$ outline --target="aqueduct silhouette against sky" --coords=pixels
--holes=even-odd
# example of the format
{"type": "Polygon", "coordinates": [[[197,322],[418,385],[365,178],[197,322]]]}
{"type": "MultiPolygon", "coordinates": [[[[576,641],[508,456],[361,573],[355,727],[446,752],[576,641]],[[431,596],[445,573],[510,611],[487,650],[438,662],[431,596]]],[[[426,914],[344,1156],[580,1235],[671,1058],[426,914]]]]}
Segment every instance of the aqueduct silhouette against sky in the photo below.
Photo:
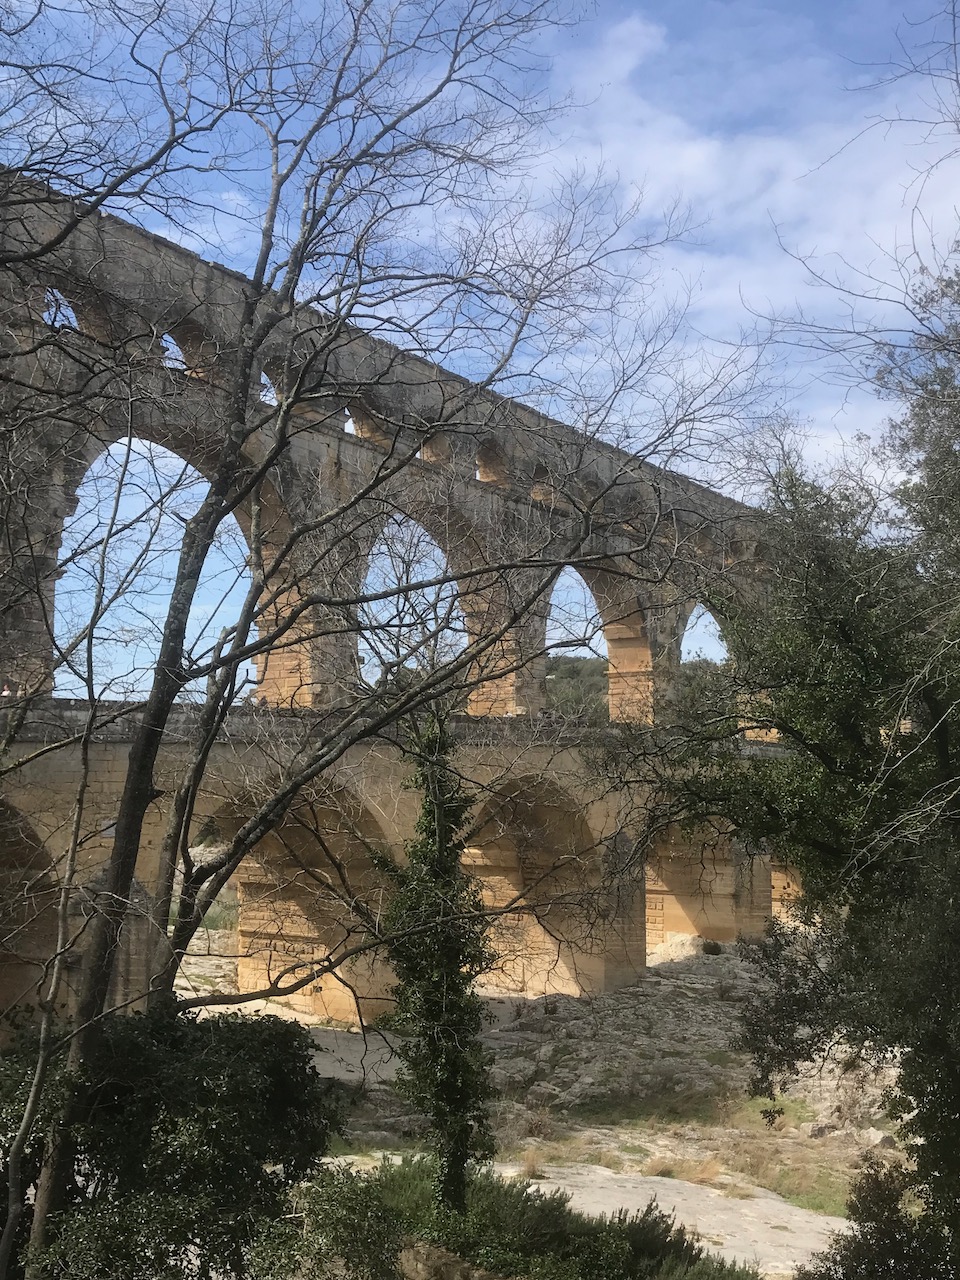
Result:
{"type": "MultiPolygon", "coordinates": [[[[609,718],[648,721],[669,700],[679,667],[682,636],[704,585],[720,574],[750,584],[755,554],[750,513],[722,495],[366,335],[305,308],[272,320],[259,354],[262,393],[247,405],[244,448],[257,495],[237,493],[239,527],[276,561],[260,626],[280,638],[258,661],[257,705],[233,713],[216,745],[198,822],[236,823],[252,773],[266,775],[262,722],[266,716],[291,752],[310,717],[343,706],[356,682],[363,639],[356,615],[370,553],[390,521],[402,516],[429,533],[449,565],[468,639],[477,645],[462,743],[464,771],[485,790],[468,854],[493,906],[519,901],[529,907],[500,926],[506,984],[514,989],[602,989],[628,981],[643,966],[644,940],[677,926],[728,937],[770,912],[770,882],[744,889],[744,870],[729,849],[717,854],[705,895],[701,851],[686,849],[646,885],[606,910],[601,936],[563,925],[567,908],[536,901],[548,851],[574,850],[581,867],[623,838],[616,800],[591,793],[574,741],[559,739],[542,717],[550,590],[564,565],[575,569],[594,596],[607,652],[609,718]],[[278,405],[293,404],[286,436],[278,446],[278,405]]],[[[0,672],[22,690],[50,688],[61,541],[84,476],[105,450],[130,437],[164,447],[208,475],[231,416],[229,367],[247,286],[243,277],[111,216],[88,217],[53,250],[2,275],[0,303],[7,380],[0,388],[12,441],[5,464],[10,484],[0,587],[0,672]]],[[[78,774],[79,704],[43,696],[32,706],[15,749],[31,762],[7,775],[5,845],[12,884],[32,875],[53,884],[78,774]]],[[[313,915],[296,831],[269,836],[241,876],[245,904],[241,981],[254,986],[286,957],[323,951],[336,924],[313,915]]],[[[411,832],[416,808],[402,793],[404,761],[381,741],[358,743],[337,765],[314,804],[333,843],[353,844],[358,868],[364,839],[398,847],[411,832]]],[[[125,719],[120,715],[90,743],[91,829],[84,846],[85,876],[95,887],[123,774],[125,719]]],[[[34,970],[46,944],[42,920],[17,925],[7,995],[34,970]]],[[[25,203],[7,237],[29,243],[55,235],[66,205],[25,203]]],[[[149,932],[152,848],[161,840],[164,816],[161,800],[145,838],[138,930],[149,932]]],[[[184,765],[190,732],[188,713],[162,756],[171,778],[184,765]]],[[[300,995],[303,1006],[344,1013],[346,997],[327,991],[300,995]]],[[[381,996],[383,977],[358,965],[351,980],[360,996],[381,996]]],[[[134,990],[142,940],[129,946],[128,979],[134,990]]]]}

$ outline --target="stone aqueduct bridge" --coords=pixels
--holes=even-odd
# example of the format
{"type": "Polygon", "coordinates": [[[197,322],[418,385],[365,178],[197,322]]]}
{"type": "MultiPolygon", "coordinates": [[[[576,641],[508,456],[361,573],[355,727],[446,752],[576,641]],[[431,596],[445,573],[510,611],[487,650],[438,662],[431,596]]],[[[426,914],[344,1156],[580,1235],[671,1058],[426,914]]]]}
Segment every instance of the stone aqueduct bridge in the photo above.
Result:
{"type": "MultiPolygon", "coordinates": [[[[724,940],[758,931],[777,907],[778,880],[764,864],[737,858],[735,849],[666,841],[644,874],[602,879],[597,869],[630,857],[629,827],[632,797],[618,796],[585,773],[576,737],[534,718],[484,719],[462,716],[452,728],[457,764],[477,790],[478,802],[470,823],[466,864],[482,881],[485,902],[493,909],[516,906],[495,923],[494,939],[502,961],[487,985],[496,993],[594,993],[633,983],[644,967],[646,947],[662,938],[664,929],[724,940]]],[[[411,768],[394,744],[380,737],[355,745],[329,773],[309,804],[309,824],[300,813],[260,844],[238,873],[240,902],[239,975],[241,990],[258,990],[293,966],[306,965],[359,941],[363,930],[316,881],[315,835],[350,868],[351,891],[376,912],[381,885],[365,858],[369,845],[396,854],[414,834],[419,799],[406,785],[411,768]]],[[[52,891],[56,870],[50,854],[65,844],[82,767],[79,749],[59,746],[82,731],[87,707],[63,698],[38,702],[18,742],[30,762],[8,779],[0,812],[0,832],[8,868],[29,874],[35,892],[52,891]]],[[[248,816],[251,803],[301,749],[314,730],[311,714],[252,706],[231,714],[212,752],[197,810],[197,826],[228,837],[248,816]]],[[[185,708],[169,727],[158,781],[162,794],[150,808],[129,927],[120,989],[136,996],[142,990],[154,936],[149,910],[172,789],[192,754],[195,715],[185,708]]],[[[107,854],[125,769],[132,719],[118,715],[90,744],[85,858],[87,890],[78,894],[72,910],[78,927],[96,902],[97,869],[107,854]]],[[[390,978],[378,961],[361,957],[345,966],[338,979],[323,978],[288,999],[300,1011],[352,1020],[358,998],[366,1018],[383,1011],[390,978]]],[[[41,914],[0,979],[0,996],[11,1002],[36,980],[36,965],[49,950],[52,921],[41,914]]]]}
{"type": "MultiPolygon", "coordinates": [[[[216,745],[198,819],[237,820],[253,779],[264,779],[272,753],[290,751],[305,717],[342,704],[357,670],[355,601],[371,549],[388,519],[400,513],[423,527],[439,545],[456,577],[470,639],[491,641],[478,652],[475,689],[460,732],[464,772],[487,790],[472,854],[491,903],[526,900],[540,867],[558,853],[583,868],[623,838],[619,800],[594,798],[574,745],[559,741],[541,711],[548,586],[561,564],[573,564],[596,599],[609,655],[610,718],[650,719],[671,695],[683,632],[703,584],[719,572],[749,584],[754,556],[749,512],[705,488],[353,329],[338,328],[309,308],[273,316],[269,296],[257,308],[266,336],[257,356],[285,411],[266,396],[245,408],[248,472],[264,471],[254,496],[238,498],[236,517],[273,559],[262,625],[281,629],[281,639],[259,663],[261,709],[233,713],[216,745]],[[264,717],[275,726],[266,747],[264,717]]],[[[90,216],[42,256],[0,275],[0,342],[7,502],[0,582],[0,670],[26,688],[53,668],[52,629],[61,538],[83,476],[106,447],[129,436],[161,444],[209,475],[232,414],[229,376],[249,284],[242,276],[110,216],[90,216]],[[70,305],[69,324],[49,312],[50,289],[70,305]],[[168,336],[183,354],[183,367],[170,367],[168,336]]],[[[500,929],[505,984],[516,989],[602,989],[626,982],[643,964],[645,940],[676,928],[724,937],[755,926],[771,908],[770,875],[748,878],[731,851],[669,848],[648,884],[602,912],[603,930],[582,930],[565,909],[512,916],[500,929]]],[[[79,710],[65,700],[43,697],[27,721],[16,749],[34,761],[7,775],[3,794],[7,876],[56,877],[81,761],[70,727],[79,710]]],[[[278,840],[265,841],[245,878],[241,980],[255,986],[290,954],[320,953],[331,941],[278,840]]],[[[364,839],[396,846],[412,833],[414,799],[400,784],[405,765],[390,744],[372,740],[351,748],[327,782],[322,808],[331,841],[361,859],[364,839]]],[[[83,842],[84,876],[95,885],[121,783],[131,722],[121,716],[91,743],[91,825],[83,842]]],[[[50,243],[71,217],[69,204],[26,199],[7,220],[6,244],[50,243]]],[[[160,798],[145,837],[140,889],[148,915],[165,812],[160,798]]],[[[186,712],[162,748],[161,773],[174,779],[192,745],[186,712]]],[[[300,1003],[342,1013],[344,995],[301,992],[300,1003]]],[[[350,977],[362,995],[376,997],[379,979],[357,962],[350,977]]],[[[39,924],[29,945],[21,928],[15,950],[43,954],[39,924]]],[[[135,990],[141,946],[131,945],[129,987],[135,990]]],[[[8,964],[13,985],[33,969],[8,964]]]]}

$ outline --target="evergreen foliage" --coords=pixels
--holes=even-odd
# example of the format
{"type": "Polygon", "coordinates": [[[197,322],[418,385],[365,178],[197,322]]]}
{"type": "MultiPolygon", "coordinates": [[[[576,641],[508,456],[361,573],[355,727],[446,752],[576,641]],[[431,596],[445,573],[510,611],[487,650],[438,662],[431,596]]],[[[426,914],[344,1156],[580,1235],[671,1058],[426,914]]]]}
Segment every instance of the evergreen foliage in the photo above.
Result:
{"type": "Polygon", "coordinates": [[[607,699],[608,679],[608,659],[597,657],[586,658],[567,655],[548,655],[546,659],[545,682],[545,710],[566,719],[572,719],[589,724],[602,724],[609,720],[609,712],[607,699]]]}
{"type": "Polygon", "coordinates": [[[486,1107],[491,1093],[487,1055],[479,1040],[485,1016],[482,1001],[473,988],[475,981],[496,959],[487,939],[487,923],[478,887],[461,867],[463,825],[472,801],[449,764],[447,743],[441,721],[432,714],[426,727],[416,730],[419,764],[413,784],[423,797],[416,837],[406,846],[407,864],[390,868],[396,888],[384,922],[388,954],[396,976],[396,1024],[406,1032],[397,1049],[401,1061],[400,1084],[414,1106],[430,1119],[436,1160],[436,1193],[438,1206],[459,1213],[465,1211],[468,1162],[489,1159],[494,1151],[486,1107]]]}
{"type": "Polygon", "coordinates": [[[430,1239],[470,1262],[496,1274],[538,1280],[757,1280],[752,1268],[730,1265],[710,1256],[652,1202],[633,1216],[621,1211],[608,1218],[590,1218],[569,1208],[569,1197],[558,1190],[545,1195],[523,1181],[505,1180],[483,1169],[470,1180],[463,1214],[437,1215],[434,1208],[431,1163],[421,1160],[406,1160],[400,1165],[383,1164],[376,1178],[386,1204],[397,1214],[404,1231],[415,1237],[430,1239]]]}
{"type": "Polygon", "coordinates": [[[797,1270],[794,1280],[888,1280],[892,1277],[915,1277],[920,1280],[956,1280],[960,1273],[960,1252],[957,1240],[932,1214],[916,1214],[905,1201],[912,1180],[908,1171],[898,1167],[882,1168],[871,1162],[859,1180],[849,1205],[850,1216],[856,1225],[855,1230],[838,1234],[828,1251],[814,1259],[810,1265],[797,1270]]]}
{"type": "Polygon", "coordinates": [[[265,1226],[247,1255],[248,1280],[380,1280],[399,1280],[398,1260],[403,1242],[398,1214],[388,1204],[377,1179],[338,1164],[327,1164],[307,1183],[291,1191],[288,1213],[265,1226]]]}
{"type": "MultiPolygon", "coordinates": [[[[899,1065],[899,1084],[889,1102],[916,1165],[908,1184],[920,1218],[898,1209],[910,1249],[937,1249],[942,1265],[960,1231],[960,804],[960,560],[959,325],[942,330],[935,353],[918,347],[911,372],[915,397],[887,443],[899,471],[898,484],[885,490],[850,472],[817,481],[788,463],[775,475],[761,527],[768,572],[761,591],[730,587],[711,602],[722,617],[731,657],[681,695],[659,726],[625,732],[604,765],[646,788],[652,832],[676,823],[695,831],[711,825],[735,837],[742,848],[793,868],[803,886],[790,924],[774,924],[762,942],[744,948],[766,981],[746,1008],[744,1043],[755,1059],[754,1089],[772,1098],[802,1065],[841,1044],[848,1061],[899,1065]]],[[[816,1277],[906,1274],[881,1257],[896,1235],[893,1213],[865,1216],[853,1238],[878,1251],[874,1270],[862,1269],[849,1240],[816,1277]]],[[[852,1216],[890,1200],[893,1183],[871,1174],[851,1201],[852,1216]]]]}
{"type": "MultiPolygon", "coordinates": [[[[82,1104],[66,1198],[42,1261],[49,1274],[81,1280],[117,1280],[123,1277],[239,1277],[245,1275],[245,1252],[266,1225],[284,1214],[289,1189],[315,1170],[341,1115],[340,1091],[319,1076],[313,1063],[315,1049],[307,1029],[276,1017],[215,1016],[203,1019],[164,1008],[152,1013],[107,1018],[79,1085],[82,1104]]],[[[2,1113],[6,1140],[31,1063],[28,1044],[4,1056],[2,1113]]],[[[39,1141],[30,1155],[34,1178],[39,1174],[39,1141]]],[[[58,1102],[55,1088],[45,1101],[50,1109],[58,1102]]]]}

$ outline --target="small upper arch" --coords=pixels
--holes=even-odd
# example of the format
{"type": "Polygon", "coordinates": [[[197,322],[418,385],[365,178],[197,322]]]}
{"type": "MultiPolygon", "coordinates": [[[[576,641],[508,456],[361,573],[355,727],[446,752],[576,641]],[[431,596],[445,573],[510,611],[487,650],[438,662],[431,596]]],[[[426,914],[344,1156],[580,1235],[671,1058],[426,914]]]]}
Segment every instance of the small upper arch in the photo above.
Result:
{"type": "Polygon", "coordinates": [[[510,474],[506,454],[499,442],[493,437],[488,437],[480,443],[477,451],[475,477],[479,481],[490,484],[505,485],[510,484],[510,474]]]}
{"type": "Polygon", "coordinates": [[[180,372],[186,372],[188,368],[186,356],[178,342],[168,333],[163,333],[159,339],[162,352],[162,362],[165,368],[180,372]]]}
{"type": "Polygon", "coordinates": [[[206,376],[214,373],[219,359],[220,344],[212,337],[193,319],[185,319],[167,325],[163,330],[158,326],[156,331],[162,365],[169,369],[184,372],[192,376],[206,376]]]}
{"type": "Polygon", "coordinates": [[[57,288],[50,286],[45,289],[43,320],[52,330],[64,329],[79,330],[80,326],[73,306],[62,292],[57,288]]]}
{"type": "Polygon", "coordinates": [[[396,432],[386,420],[370,411],[364,404],[354,401],[345,410],[344,431],[388,451],[394,446],[396,432]]]}
{"type": "Polygon", "coordinates": [[[425,438],[419,452],[422,461],[435,465],[443,465],[453,460],[453,447],[449,434],[438,430],[425,438]]]}
{"type": "Polygon", "coordinates": [[[546,466],[539,464],[534,467],[531,475],[530,496],[533,501],[543,503],[553,503],[558,497],[557,490],[546,466]]]}

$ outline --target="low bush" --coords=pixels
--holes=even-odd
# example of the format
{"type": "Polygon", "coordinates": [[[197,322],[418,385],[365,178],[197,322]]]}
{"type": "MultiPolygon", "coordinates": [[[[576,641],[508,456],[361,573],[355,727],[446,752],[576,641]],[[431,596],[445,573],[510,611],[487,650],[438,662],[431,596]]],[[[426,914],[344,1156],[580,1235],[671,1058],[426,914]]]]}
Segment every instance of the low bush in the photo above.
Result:
{"type": "MultiPolygon", "coordinates": [[[[52,1107],[60,1089],[74,1089],[82,1115],[72,1131],[73,1159],[64,1206],[54,1221],[49,1248],[36,1265],[55,1276],[80,1280],[124,1280],[128,1277],[232,1277],[246,1274],[245,1253],[263,1225],[276,1221],[288,1208],[290,1190],[319,1170],[328,1141],[340,1124],[342,1089],[316,1072],[313,1042],[307,1029],[279,1018],[224,1015],[207,1018],[163,1008],[155,1013],[108,1017],[82,1076],[68,1078],[61,1068],[47,1093],[52,1107]]],[[[0,1147],[4,1154],[32,1067],[31,1041],[28,1035],[5,1054],[0,1075],[0,1147]]],[[[39,1173],[40,1147],[39,1137],[27,1153],[26,1176],[34,1187],[39,1173]]],[[[23,1218],[23,1240],[30,1226],[28,1212],[23,1218]]]]}
{"type": "Polygon", "coordinates": [[[899,1166],[883,1167],[872,1161],[858,1180],[848,1203],[848,1213],[853,1226],[851,1231],[837,1235],[828,1250],[816,1257],[811,1265],[797,1270],[795,1280],[887,1280],[891,1277],[910,1277],[919,1280],[960,1280],[960,1241],[955,1223],[948,1223],[929,1212],[917,1212],[908,1200],[915,1174],[899,1166]]]}
{"type": "Polygon", "coordinates": [[[403,1244],[397,1214],[389,1208],[374,1178],[337,1164],[328,1164],[308,1183],[291,1191],[289,1211],[263,1229],[248,1253],[245,1280],[338,1280],[399,1280],[398,1258],[403,1244]]]}
{"type": "Polygon", "coordinates": [[[483,1169],[475,1173],[469,1184],[466,1214],[438,1214],[432,1205],[433,1172],[429,1161],[409,1159],[397,1164],[384,1164],[376,1174],[377,1187],[386,1204],[395,1211],[404,1230],[416,1238],[430,1240],[483,1269],[506,1276],[529,1277],[533,1280],[754,1280],[756,1273],[705,1255],[702,1248],[653,1203],[633,1215],[621,1211],[609,1218],[591,1218],[570,1209],[568,1196],[560,1191],[544,1193],[521,1181],[506,1181],[483,1169]]]}

